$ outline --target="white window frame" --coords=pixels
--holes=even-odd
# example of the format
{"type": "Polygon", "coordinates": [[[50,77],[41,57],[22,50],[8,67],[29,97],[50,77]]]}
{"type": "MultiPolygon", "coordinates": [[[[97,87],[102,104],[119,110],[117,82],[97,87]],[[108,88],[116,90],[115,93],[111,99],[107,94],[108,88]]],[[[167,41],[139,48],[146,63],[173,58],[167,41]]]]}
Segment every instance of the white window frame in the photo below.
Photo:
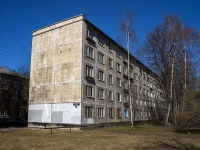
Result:
{"type": "Polygon", "coordinates": [[[113,85],[113,75],[109,74],[109,84],[113,85]]]}
{"type": "Polygon", "coordinates": [[[123,69],[123,73],[124,75],[128,75],[128,70],[125,66],[123,69]]]}
{"type": "Polygon", "coordinates": [[[98,98],[100,99],[104,99],[105,97],[105,92],[104,94],[105,90],[100,88],[98,90],[98,98]]]}
{"type": "Polygon", "coordinates": [[[85,112],[85,117],[88,118],[92,118],[93,116],[92,111],[93,107],[91,106],[86,106],[85,109],[86,109],[85,112]]]}
{"type": "Polygon", "coordinates": [[[98,55],[98,59],[99,63],[104,64],[104,54],[103,54],[99,52],[98,55]]]}
{"type": "Polygon", "coordinates": [[[98,80],[100,81],[104,81],[104,72],[102,70],[98,70],[98,80]]]}
{"type": "Polygon", "coordinates": [[[104,37],[100,35],[98,37],[98,42],[100,46],[104,47],[104,37]]]}
{"type": "Polygon", "coordinates": [[[109,60],[109,68],[113,69],[113,61],[110,57],[109,60]]]}
{"type": "Polygon", "coordinates": [[[92,47],[88,46],[86,48],[86,53],[87,57],[94,59],[94,49],[92,47]]]}
{"type": "Polygon", "coordinates": [[[128,81],[124,81],[124,89],[128,89],[128,81]]]}
{"type": "Polygon", "coordinates": [[[134,78],[137,82],[138,79],[138,76],[135,72],[134,77],[134,78]]]}
{"type": "Polygon", "coordinates": [[[129,102],[128,98],[129,100],[128,95],[124,95],[124,103],[128,103],[129,102]]]}
{"type": "Polygon", "coordinates": [[[140,105],[142,106],[143,105],[143,101],[141,99],[140,101],[140,105]]]}
{"type": "Polygon", "coordinates": [[[121,66],[118,62],[116,65],[116,68],[117,72],[121,73],[121,66]]]}
{"type": "Polygon", "coordinates": [[[117,77],[116,80],[116,85],[119,87],[121,87],[121,79],[117,77]]]}
{"type": "Polygon", "coordinates": [[[92,66],[86,65],[86,76],[89,77],[94,78],[94,68],[92,66]]]}
{"type": "Polygon", "coordinates": [[[89,97],[94,97],[94,87],[87,85],[86,86],[86,96],[89,97]]]}
{"type": "Polygon", "coordinates": [[[120,93],[117,93],[117,100],[118,102],[122,102],[122,98],[120,93]]]}
{"type": "Polygon", "coordinates": [[[112,101],[113,101],[113,92],[111,91],[109,91],[109,100],[112,101]]]}
{"type": "Polygon", "coordinates": [[[87,28],[86,36],[91,39],[93,39],[94,34],[92,29],[91,28],[87,28]]]}
{"type": "Polygon", "coordinates": [[[98,107],[98,116],[99,118],[103,118],[104,116],[104,108],[102,107],[98,107]]]}

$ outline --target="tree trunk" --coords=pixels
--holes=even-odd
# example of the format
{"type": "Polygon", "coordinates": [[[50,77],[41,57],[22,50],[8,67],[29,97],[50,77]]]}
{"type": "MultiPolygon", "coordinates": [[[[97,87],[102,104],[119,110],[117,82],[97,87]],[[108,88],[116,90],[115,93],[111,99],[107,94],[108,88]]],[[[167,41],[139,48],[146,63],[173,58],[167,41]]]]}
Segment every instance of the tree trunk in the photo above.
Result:
{"type": "Polygon", "coordinates": [[[167,115],[165,123],[165,126],[167,126],[169,121],[170,112],[171,110],[171,106],[173,95],[173,84],[174,70],[174,66],[175,52],[174,52],[172,60],[171,76],[170,87],[170,98],[169,102],[167,115]]]}

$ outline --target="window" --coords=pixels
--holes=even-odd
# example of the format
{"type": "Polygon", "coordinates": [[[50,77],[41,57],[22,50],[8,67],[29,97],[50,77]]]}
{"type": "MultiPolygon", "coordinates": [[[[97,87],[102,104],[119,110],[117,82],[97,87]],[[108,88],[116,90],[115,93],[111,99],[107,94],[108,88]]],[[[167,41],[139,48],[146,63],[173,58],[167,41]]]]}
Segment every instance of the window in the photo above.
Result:
{"type": "Polygon", "coordinates": [[[93,67],[86,65],[86,76],[88,77],[92,77],[93,79],[94,76],[93,67]]]}
{"type": "Polygon", "coordinates": [[[5,115],[5,111],[0,111],[0,116],[4,116],[5,115]]]}
{"type": "Polygon", "coordinates": [[[121,80],[122,79],[118,78],[116,80],[116,85],[119,87],[121,87],[121,80]]]}
{"type": "Polygon", "coordinates": [[[137,82],[138,78],[137,74],[134,74],[134,77],[137,82]]]}
{"type": "Polygon", "coordinates": [[[124,89],[128,89],[128,82],[126,81],[124,81],[124,89]]]}
{"type": "Polygon", "coordinates": [[[143,116],[143,112],[141,110],[140,115],[141,119],[143,116]]]}
{"type": "Polygon", "coordinates": [[[124,109],[124,118],[128,118],[128,109],[124,109]]]}
{"type": "Polygon", "coordinates": [[[143,74],[143,78],[145,81],[146,77],[145,73],[143,73],[143,74]]]}
{"type": "Polygon", "coordinates": [[[113,76],[109,74],[109,84],[113,84],[113,76]]]}
{"type": "Polygon", "coordinates": [[[109,68],[113,68],[113,61],[110,57],[109,60],[109,68]]]}
{"type": "Polygon", "coordinates": [[[3,107],[4,105],[4,103],[2,102],[0,102],[0,107],[3,107]]]}
{"type": "Polygon", "coordinates": [[[87,28],[87,37],[91,38],[92,40],[93,36],[93,30],[89,28],[87,28]]]}
{"type": "Polygon", "coordinates": [[[151,97],[153,97],[153,93],[151,91],[150,96],[151,97]]]}
{"type": "Polygon", "coordinates": [[[140,104],[139,103],[137,98],[136,101],[136,105],[140,104]]]}
{"type": "Polygon", "coordinates": [[[98,78],[100,81],[104,81],[104,72],[99,70],[98,73],[98,78]]]}
{"type": "Polygon", "coordinates": [[[131,78],[133,78],[133,71],[129,70],[130,79],[131,78]]]}
{"type": "Polygon", "coordinates": [[[117,101],[120,102],[121,102],[121,94],[119,93],[117,93],[117,101]]]}
{"type": "Polygon", "coordinates": [[[104,108],[100,107],[98,109],[98,117],[104,117],[104,108]]]}
{"type": "Polygon", "coordinates": [[[128,95],[124,95],[124,103],[128,103],[128,95]]]}
{"type": "Polygon", "coordinates": [[[142,77],[140,75],[139,79],[139,82],[142,82],[142,77]]]}
{"type": "Polygon", "coordinates": [[[6,90],[8,89],[8,86],[6,85],[1,85],[0,88],[6,90]]]}
{"type": "Polygon", "coordinates": [[[104,89],[98,89],[98,98],[100,99],[104,99],[104,89]]]}
{"type": "Polygon", "coordinates": [[[11,99],[15,99],[17,97],[15,95],[11,95],[11,99]]]}
{"type": "Polygon", "coordinates": [[[102,36],[98,36],[99,44],[99,45],[103,47],[104,43],[104,38],[102,36]]]}
{"type": "Polygon", "coordinates": [[[108,43],[108,47],[110,51],[111,49],[111,43],[108,43]]]}
{"type": "Polygon", "coordinates": [[[94,59],[94,49],[88,46],[87,47],[86,52],[87,56],[94,59]]]}
{"type": "Polygon", "coordinates": [[[135,92],[138,92],[138,88],[136,84],[135,87],[135,92]]]}
{"type": "Polygon", "coordinates": [[[102,53],[98,53],[98,59],[99,63],[105,64],[104,63],[104,55],[102,53]]]}
{"type": "Polygon", "coordinates": [[[86,106],[86,111],[85,115],[87,118],[91,118],[92,116],[92,107],[90,106],[86,106]]]}
{"type": "Polygon", "coordinates": [[[123,70],[124,75],[128,75],[128,71],[126,67],[124,67],[123,70]]]}
{"type": "Polygon", "coordinates": [[[117,118],[121,118],[121,109],[117,109],[117,118]]]}
{"type": "Polygon", "coordinates": [[[93,97],[94,96],[93,91],[93,87],[91,86],[86,86],[86,96],[89,97],[93,97]]]}
{"type": "Polygon", "coordinates": [[[146,95],[146,91],[147,90],[143,89],[143,95],[146,95]]]}
{"type": "Polygon", "coordinates": [[[140,88],[140,94],[142,94],[142,88],[140,88]]]}
{"type": "Polygon", "coordinates": [[[112,101],[113,101],[113,92],[111,91],[109,91],[109,100],[112,101]]]}
{"type": "Polygon", "coordinates": [[[121,74],[121,66],[118,62],[116,66],[117,72],[120,72],[121,74]]]}
{"type": "Polygon", "coordinates": [[[140,105],[142,105],[142,100],[140,100],[140,105]]]}
{"type": "Polygon", "coordinates": [[[113,109],[111,108],[109,108],[109,118],[113,118],[113,109]]]}
{"type": "Polygon", "coordinates": [[[147,104],[146,99],[144,102],[144,105],[146,108],[147,104]]]}

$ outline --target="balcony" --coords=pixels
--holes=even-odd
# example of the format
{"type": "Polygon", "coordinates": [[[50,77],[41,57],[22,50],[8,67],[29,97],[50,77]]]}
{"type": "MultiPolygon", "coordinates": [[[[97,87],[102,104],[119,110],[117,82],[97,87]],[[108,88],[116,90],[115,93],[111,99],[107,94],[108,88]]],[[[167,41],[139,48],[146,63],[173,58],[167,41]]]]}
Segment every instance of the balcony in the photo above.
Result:
{"type": "Polygon", "coordinates": [[[125,108],[129,108],[129,101],[128,100],[124,100],[123,104],[125,108]]]}
{"type": "Polygon", "coordinates": [[[86,36],[85,38],[92,43],[95,44],[95,41],[91,38],[86,36]]]}
{"type": "Polygon", "coordinates": [[[129,94],[129,90],[128,89],[124,89],[124,93],[129,94]]]}

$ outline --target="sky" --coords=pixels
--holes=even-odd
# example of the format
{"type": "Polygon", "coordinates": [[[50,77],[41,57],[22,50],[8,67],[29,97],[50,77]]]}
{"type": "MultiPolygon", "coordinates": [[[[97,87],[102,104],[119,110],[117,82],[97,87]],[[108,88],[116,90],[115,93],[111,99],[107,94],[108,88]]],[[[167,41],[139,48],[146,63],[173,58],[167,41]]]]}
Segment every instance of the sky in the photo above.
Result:
{"type": "Polygon", "coordinates": [[[183,22],[192,27],[200,29],[200,0],[0,0],[0,66],[6,66],[14,70],[18,65],[30,64],[31,58],[32,36],[32,32],[41,28],[72,17],[82,14],[86,14],[86,19],[91,22],[114,40],[116,41],[116,37],[120,35],[119,29],[120,17],[124,12],[133,12],[135,16],[133,27],[136,31],[137,37],[141,44],[145,39],[146,34],[153,29],[156,24],[161,24],[163,20],[163,16],[168,14],[171,15],[175,14],[179,16],[183,22]]]}

